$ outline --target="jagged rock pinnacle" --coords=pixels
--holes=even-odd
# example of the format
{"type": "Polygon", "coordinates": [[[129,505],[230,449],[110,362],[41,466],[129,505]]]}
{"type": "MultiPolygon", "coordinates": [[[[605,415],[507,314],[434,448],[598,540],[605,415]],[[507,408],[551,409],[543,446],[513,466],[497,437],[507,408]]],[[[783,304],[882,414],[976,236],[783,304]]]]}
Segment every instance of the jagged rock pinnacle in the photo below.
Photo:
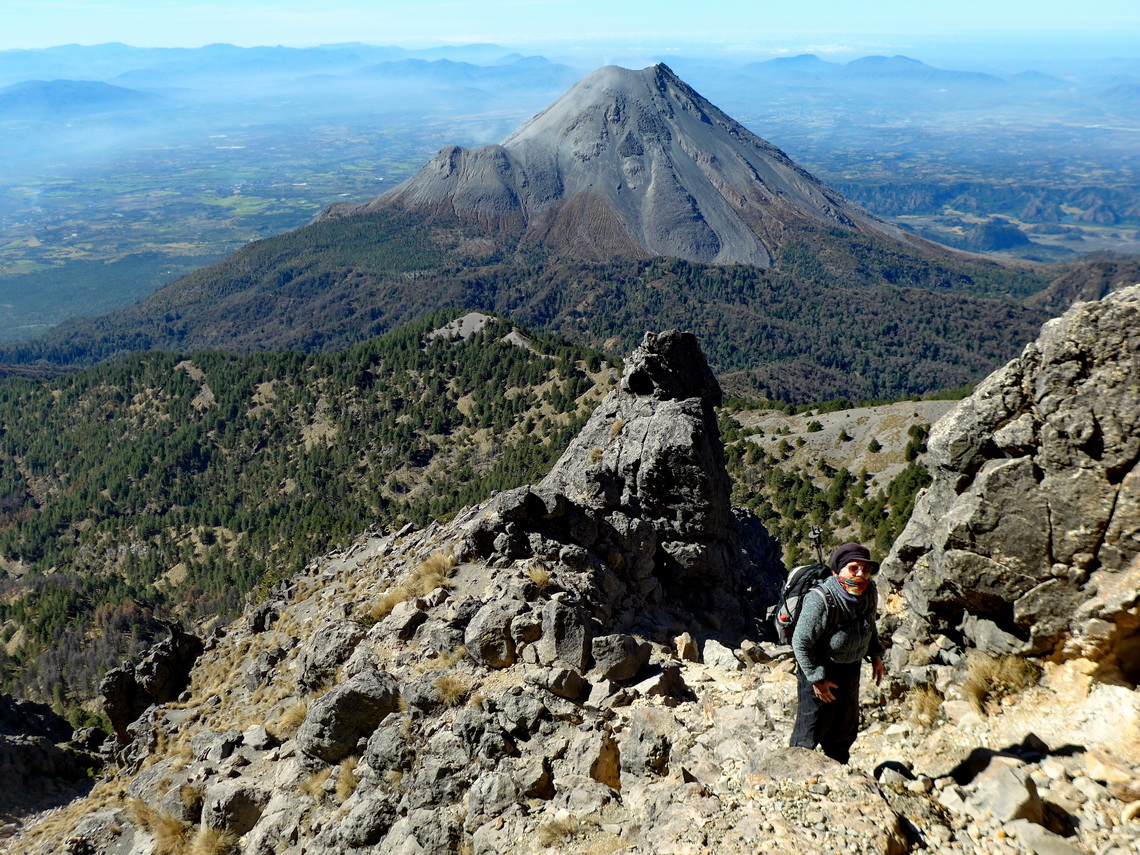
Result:
{"type": "Polygon", "coordinates": [[[693,335],[671,331],[659,334],[647,332],[640,347],[632,353],[627,361],[620,383],[620,388],[629,394],[641,396],[649,395],[662,400],[693,398],[700,398],[707,406],[719,406],[722,400],[721,389],[693,335]]]}
{"type": "Polygon", "coordinates": [[[606,398],[540,484],[502,493],[471,521],[466,538],[473,553],[495,563],[537,557],[587,569],[580,595],[599,619],[627,626],[654,618],[666,605],[698,615],[715,615],[724,628],[743,626],[756,606],[755,569],[740,548],[740,533],[730,505],[731,490],[714,410],[722,393],[693,335],[674,331],[648,334],[629,358],[619,387],[606,398]]]}

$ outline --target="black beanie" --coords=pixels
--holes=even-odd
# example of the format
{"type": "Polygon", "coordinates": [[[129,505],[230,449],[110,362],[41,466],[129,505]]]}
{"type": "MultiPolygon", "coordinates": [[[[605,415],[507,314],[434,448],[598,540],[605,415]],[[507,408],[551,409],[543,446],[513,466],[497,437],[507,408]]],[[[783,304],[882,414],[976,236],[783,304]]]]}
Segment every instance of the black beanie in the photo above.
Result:
{"type": "Polygon", "coordinates": [[[847,563],[853,560],[857,560],[871,565],[873,572],[877,572],[880,564],[871,560],[869,550],[861,544],[850,542],[838,547],[832,554],[829,561],[829,565],[832,572],[837,574],[847,563]]]}

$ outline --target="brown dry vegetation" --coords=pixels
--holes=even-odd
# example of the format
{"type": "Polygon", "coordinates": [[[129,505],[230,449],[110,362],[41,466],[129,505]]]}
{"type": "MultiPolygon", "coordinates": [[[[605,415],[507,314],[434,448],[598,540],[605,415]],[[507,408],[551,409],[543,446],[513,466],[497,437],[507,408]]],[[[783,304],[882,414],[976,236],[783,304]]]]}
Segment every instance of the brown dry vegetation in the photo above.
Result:
{"type": "Polygon", "coordinates": [[[964,698],[970,702],[979,713],[988,713],[990,705],[1000,703],[1003,698],[1013,695],[1033,685],[1040,676],[1040,669],[1028,660],[1019,656],[994,657],[983,653],[975,652],[969,655],[967,675],[961,687],[964,698]]]}
{"type": "Polygon", "coordinates": [[[300,789],[307,794],[319,801],[323,800],[325,795],[324,787],[332,773],[332,767],[327,767],[311,774],[301,782],[300,789]]]}
{"type": "Polygon", "coordinates": [[[422,596],[439,587],[450,587],[452,572],[457,563],[455,556],[448,552],[437,551],[424,560],[406,581],[390,588],[367,610],[367,617],[378,622],[388,615],[396,605],[414,597],[422,596]]]}
{"type": "Polygon", "coordinates": [[[444,674],[435,680],[434,686],[439,695],[441,701],[445,707],[454,707],[462,703],[472,689],[468,680],[453,674],[444,674]]]}
{"type": "Polygon", "coordinates": [[[128,799],[126,808],[128,816],[135,825],[150,832],[154,836],[155,844],[154,855],[184,855],[190,841],[191,825],[153,807],[138,799],[128,799]]]}
{"type": "Polygon", "coordinates": [[[358,757],[348,757],[340,763],[336,786],[336,799],[339,804],[343,804],[354,792],[358,782],[358,778],[355,771],[358,763],[358,757]]]}
{"type": "Polygon", "coordinates": [[[579,832],[582,823],[576,818],[571,816],[564,819],[554,819],[540,825],[537,830],[537,838],[540,845],[546,849],[562,843],[579,832]]]}
{"type": "Polygon", "coordinates": [[[288,735],[294,733],[304,721],[308,712],[308,701],[304,700],[298,700],[286,709],[279,720],[278,725],[278,729],[281,735],[288,735]]]}
{"type": "Polygon", "coordinates": [[[908,702],[911,720],[917,724],[927,728],[931,727],[938,717],[941,703],[944,699],[942,694],[935,688],[928,684],[924,684],[912,690],[909,695],[908,702]]]}
{"type": "Polygon", "coordinates": [[[550,572],[543,563],[535,561],[527,569],[528,576],[535,585],[541,590],[547,589],[552,579],[550,572]]]}
{"type": "Polygon", "coordinates": [[[209,827],[200,826],[195,834],[188,855],[227,855],[235,849],[237,840],[232,833],[209,827]]]}

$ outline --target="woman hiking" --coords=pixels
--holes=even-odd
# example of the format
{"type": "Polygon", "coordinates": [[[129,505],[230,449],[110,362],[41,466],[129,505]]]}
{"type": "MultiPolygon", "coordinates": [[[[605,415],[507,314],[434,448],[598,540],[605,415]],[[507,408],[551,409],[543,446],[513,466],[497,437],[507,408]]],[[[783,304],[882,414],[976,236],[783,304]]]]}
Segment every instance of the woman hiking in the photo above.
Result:
{"type": "Polygon", "coordinates": [[[860,669],[864,658],[870,659],[876,686],[884,676],[883,653],[876,627],[877,591],[870,577],[879,569],[865,547],[857,543],[844,543],[833,552],[829,561],[831,576],[804,596],[802,608],[792,639],[792,647],[797,664],[798,688],[796,721],[790,741],[790,746],[814,749],[818,744],[826,755],[846,765],[858,730],[860,669]]]}

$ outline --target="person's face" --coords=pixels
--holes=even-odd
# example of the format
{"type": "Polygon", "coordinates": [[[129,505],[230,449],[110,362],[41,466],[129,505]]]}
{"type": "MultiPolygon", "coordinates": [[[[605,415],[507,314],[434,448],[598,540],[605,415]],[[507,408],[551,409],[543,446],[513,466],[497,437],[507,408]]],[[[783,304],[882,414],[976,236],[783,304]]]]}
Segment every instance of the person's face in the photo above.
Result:
{"type": "Polygon", "coordinates": [[[873,573],[872,565],[856,560],[852,560],[845,564],[838,574],[841,580],[846,579],[869,579],[873,573]]]}
{"type": "Polygon", "coordinates": [[[839,583],[851,594],[858,596],[864,592],[870,581],[873,570],[873,565],[857,560],[853,560],[846,563],[837,574],[839,583]]]}

